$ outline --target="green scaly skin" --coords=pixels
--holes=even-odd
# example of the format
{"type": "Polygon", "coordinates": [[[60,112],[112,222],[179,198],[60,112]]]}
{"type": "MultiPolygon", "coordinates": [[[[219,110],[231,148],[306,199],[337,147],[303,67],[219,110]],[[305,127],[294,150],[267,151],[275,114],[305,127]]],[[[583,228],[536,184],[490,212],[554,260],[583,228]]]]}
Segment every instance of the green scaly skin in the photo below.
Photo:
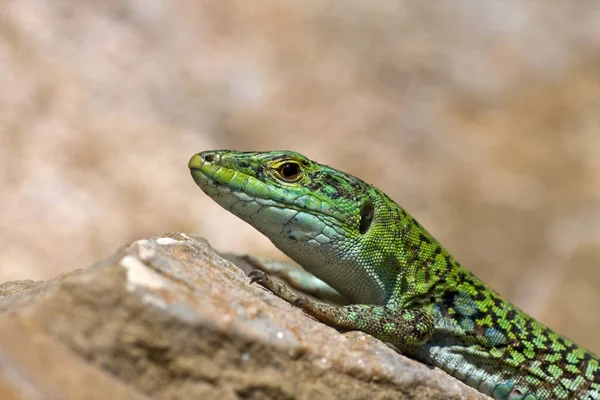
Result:
{"type": "Polygon", "coordinates": [[[357,178],[313,161],[292,151],[256,152],[208,151],[194,155],[189,163],[193,179],[213,200],[263,233],[281,250],[305,269],[341,294],[348,302],[344,307],[310,300],[299,296],[261,271],[252,271],[251,278],[280,297],[297,305],[321,321],[340,328],[363,331],[392,344],[411,357],[439,367],[474,388],[499,400],[534,399],[600,399],[600,370],[598,357],[549,329],[515,307],[464,268],[411,216],[381,191],[357,178]]]}

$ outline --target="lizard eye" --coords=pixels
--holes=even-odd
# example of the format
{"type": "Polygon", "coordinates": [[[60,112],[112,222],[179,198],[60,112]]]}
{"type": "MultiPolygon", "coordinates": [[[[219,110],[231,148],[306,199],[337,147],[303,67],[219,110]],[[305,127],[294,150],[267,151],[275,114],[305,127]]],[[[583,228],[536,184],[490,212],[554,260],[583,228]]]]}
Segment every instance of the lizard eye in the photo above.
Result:
{"type": "Polygon", "coordinates": [[[279,175],[284,179],[290,181],[296,180],[300,174],[300,167],[297,163],[291,162],[287,162],[278,167],[278,171],[279,175]]]}

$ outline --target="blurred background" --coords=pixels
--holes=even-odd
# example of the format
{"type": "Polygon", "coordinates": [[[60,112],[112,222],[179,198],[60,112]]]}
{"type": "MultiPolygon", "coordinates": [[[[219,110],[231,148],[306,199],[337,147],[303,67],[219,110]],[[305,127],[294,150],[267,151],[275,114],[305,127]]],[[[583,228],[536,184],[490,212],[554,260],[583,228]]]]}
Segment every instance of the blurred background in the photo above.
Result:
{"type": "Polygon", "coordinates": [[[171,231],[200,233],[218,250],[284,258],[268,240],[211,201],[192,181],[186,164],[193,153],[210,149],[264,150],[291,149],[356,175],[384,190],[429,229],[460,262],[528,312],[595,352],[600,352],[600,94],[600,9],[595,2],[535,1],[477,1],[427,2],[388,0],[365,1],[108,0],[13,0],[2,3],[0,16],[0,280],[43,279],[94,263],[131,241],[171,231]]]}

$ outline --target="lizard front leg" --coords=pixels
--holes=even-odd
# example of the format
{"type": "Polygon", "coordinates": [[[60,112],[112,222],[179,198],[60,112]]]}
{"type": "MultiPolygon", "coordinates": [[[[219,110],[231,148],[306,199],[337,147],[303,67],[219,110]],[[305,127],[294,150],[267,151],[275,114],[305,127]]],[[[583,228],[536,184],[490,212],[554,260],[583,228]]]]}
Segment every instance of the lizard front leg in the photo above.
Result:
{"type": "Polygon", "coordinates": [[[280,261],[270,260],[250,255],[244,255],[243,259],[259,270],[282,279],[294,288],[299,290],[304,293],[312,295],[319,299],[339,304],[348,304],[348,300],[344,298],[341,294],[321,280],[316,277],[296,264],[280,261]]]}
{"type": "Polygon", "coordinates": [[[419,345],[428,341],[433,334],[434,328],[433,314],[423,309],[395,309],[379,305],[357,304],[342,306],[332,305],[310,300],[293,292],[284,284],[271,279],[264,271],[254,270],[249,275],[252,283],[258,283],[279,297],[301,308],[309,314],[321,321],[333,326],[350,330],[359,330],[369,334],[385,342],[389,342],[401,349],[410,346],[419,345]]]}

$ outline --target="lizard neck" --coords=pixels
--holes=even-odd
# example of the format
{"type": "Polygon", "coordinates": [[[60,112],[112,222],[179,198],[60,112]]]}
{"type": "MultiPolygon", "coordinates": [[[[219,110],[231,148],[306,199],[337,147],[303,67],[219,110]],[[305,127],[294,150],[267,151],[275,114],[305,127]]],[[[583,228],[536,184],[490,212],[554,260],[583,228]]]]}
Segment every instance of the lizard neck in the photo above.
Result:
{"type": "MultiPolygon", "coordinates": [[[[360,220],[361,232],[351,231],[334,220],[315,213],[301,212],[283,226],[271,224],[254,225],[282,251],[309,272],[324,281],[353,303],[386,305],[393,296],[398,278],[403,275],[402,266],[399,262],[398,251],[399,240],[402,233],[400,228],[402,220],[406,220],[408,215],[384,194],[371,186],[363,183],[367,198],[361,199],[362,203],[360,220]]],[[[281,213],[281,210],[273,209],[265,212],[281,213]]]]}

